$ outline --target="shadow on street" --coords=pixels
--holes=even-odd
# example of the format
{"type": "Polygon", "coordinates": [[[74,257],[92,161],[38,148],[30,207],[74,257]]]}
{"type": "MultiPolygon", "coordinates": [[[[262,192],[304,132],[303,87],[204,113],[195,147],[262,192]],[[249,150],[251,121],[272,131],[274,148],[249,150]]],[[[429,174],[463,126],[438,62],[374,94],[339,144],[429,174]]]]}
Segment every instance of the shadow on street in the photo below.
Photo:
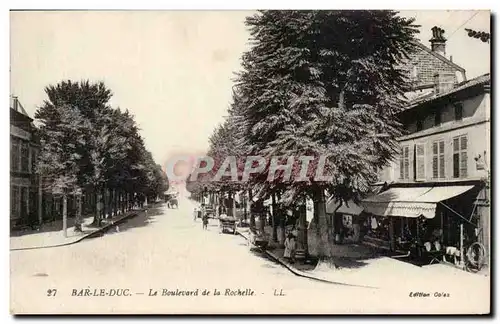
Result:
{"type": "Polygon", "coordinates": [[[99,237],[112,234],[121,233],[131,229],[148,226],[156,222],[155,217],[163,214],[162,204],[156,204],[148,208],[147,212],[143,211],[137,211],[138,215],[125,220],[122,222],[118,223],[114,226],[111,226],[107,231],[95,236],[95,237],[99,237]]]}

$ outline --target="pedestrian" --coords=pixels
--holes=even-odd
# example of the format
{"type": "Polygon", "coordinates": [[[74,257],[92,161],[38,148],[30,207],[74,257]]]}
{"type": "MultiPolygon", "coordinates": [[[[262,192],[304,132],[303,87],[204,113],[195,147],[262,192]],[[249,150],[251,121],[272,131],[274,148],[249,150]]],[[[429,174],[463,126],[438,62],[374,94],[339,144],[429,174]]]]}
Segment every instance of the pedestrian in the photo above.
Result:
{"type": "Polygon", "coordinates": [[[288,260],[289,260],[289,262],[293,264],[295,255],[296,245],[295,236],[290,233],[289,233],[285,241],[285,245],[284,258],[288,260]]]}
{"type": "Polygon", "coordinates": [[[203,216],[203,229],[205,230],[207,229],[208,221],[208,217],[205,213],[203,216]]]}
{"type": "Polygon", "coordinates": [[[205,205],[206,204],[202,203],[201,208],[201,215],[202,219],[203,229],[207,229],[208,221],[208,217],[206,213],[206,210],[205,205]]]}

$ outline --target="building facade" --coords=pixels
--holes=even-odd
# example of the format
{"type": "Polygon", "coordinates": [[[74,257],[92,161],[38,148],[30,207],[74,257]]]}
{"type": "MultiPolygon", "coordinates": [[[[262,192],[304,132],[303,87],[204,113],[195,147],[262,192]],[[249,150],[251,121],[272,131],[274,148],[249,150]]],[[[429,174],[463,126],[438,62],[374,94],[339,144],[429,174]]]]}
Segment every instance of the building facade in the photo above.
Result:
{"type": "MultiPolygon", "coordinates": [[[[440,239],[442,243],[451,246],[467,245],[467,241],[477,241],[484,245],[488,253],[490,244],[490,196],[489,191],[491,150],[490,145],[490,74],[462,83],[443,93],[437,93],[416,101],[402,113],[400,117],[408,133],[399,139],[400,154],[391,165],[381,172],[380,180],[388,185],[389,190],[365,200],[365,210],[375,215],[397,217],[389,220],[385,237],[393,249],[397,245],[395,241],[403,236],[410,219],[425,215],[429,226],[440,229],[440,239]]],[[[413,235],[418,229],[414,223],[413,235]]]]}
{"type": "Polygon", "coordinates": [[[490,122],[490,75],[486,74],[470,80],[465,79],[465,72],[444,56],[445,40],[434,44],[442,35],[439,29],[433,29],[434,36],[431,40],[432,48],[423,49],[412,58],[417,61],[409,64],[409,73],[415,77],[414,93],[409,94],[410,102],[399,117],[405,131],[403,136],[398,139],[400,151],[399,155],[388,167],[381,171],[379,177],[386,190],[362,201],[363,211],[370,216],[367,222],[368,231],[379,243],[383,242],[392,250],[403,249],[410,236],[428,244],[427,250],[450,249],[454,254],[463,256],[471,242],[481,242],[488,255],[490,248],[490,133],[491,129],[490,122]],[[422,62],[426,52],[428,62],[442,62],[440,67],[427,68],[422,62]],[[463,80],[459,82],[461,73],[463,80]]]}
{"type": "Polygon", "coordinates": [[[488,257],[490,249],[490,110],[490,74],[467,80],[464,69],[453,62],[451,58],[446,56],[446,40],[442,29],[433,27],[430,48],[420,43],[416,45],[419,50],[409,58],[406,67],[413,86],[412,92],[407,94],[409,102],[398,117],[403,126],[404,135],[398,139],[400,153],[387,167],[380,171],[379,182],[374,188],[374,194],[361,200],[359,209],[355,204],[345,209],[356,212],[353,221],[359,225],[363,242],[392,250],[397,253],[424,251],[429,253],[442,254],[443,260],[458,259],[462,262],[469,246],[475,242],[481,243],[488,257]]]}
{"type": "Polygon", "coordinates": [[[33,119],[29,117],[19,101],[17,97],[11,97],[10,104],[10,143],[11,147],[10,158],[10,192],[11,202],[10,215],[11,227],[26,225],[37,221],[39,181],[34,168],[40,147],[39,142],[36,136],[36,130],[33,124],[33,119]]]}

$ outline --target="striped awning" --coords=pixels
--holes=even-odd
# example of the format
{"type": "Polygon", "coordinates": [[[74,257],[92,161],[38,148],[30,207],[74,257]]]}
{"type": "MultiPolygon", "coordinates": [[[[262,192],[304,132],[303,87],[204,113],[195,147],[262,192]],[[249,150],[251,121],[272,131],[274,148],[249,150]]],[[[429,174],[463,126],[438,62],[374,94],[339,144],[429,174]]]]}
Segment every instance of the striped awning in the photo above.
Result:
{"type": "Polygon", "coordinates": [[[428,218],[434,218],[436,209],[437,203],[461,195],[475,186],[469,185],[462,185],[460,186],[441,186],[425,187],[403,188],[392,188],[377,195],[372,196],[362,200],[361,205],[366,212],[381,216],[391,216],[415,218],[421,216],[428,218]]]}

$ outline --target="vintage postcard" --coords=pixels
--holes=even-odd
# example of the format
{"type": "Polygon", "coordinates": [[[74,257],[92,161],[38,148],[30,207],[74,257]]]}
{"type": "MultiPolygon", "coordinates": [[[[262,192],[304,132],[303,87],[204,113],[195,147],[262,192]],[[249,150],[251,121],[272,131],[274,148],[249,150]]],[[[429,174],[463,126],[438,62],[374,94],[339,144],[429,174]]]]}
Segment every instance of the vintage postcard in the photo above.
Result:
{"type": "Polygon", "coordinates": [[[10,11],[10,313],[15,314],[490,314],[491,310],[491,195],[490,11],[297,10],[215,11],[10,11]]]}

